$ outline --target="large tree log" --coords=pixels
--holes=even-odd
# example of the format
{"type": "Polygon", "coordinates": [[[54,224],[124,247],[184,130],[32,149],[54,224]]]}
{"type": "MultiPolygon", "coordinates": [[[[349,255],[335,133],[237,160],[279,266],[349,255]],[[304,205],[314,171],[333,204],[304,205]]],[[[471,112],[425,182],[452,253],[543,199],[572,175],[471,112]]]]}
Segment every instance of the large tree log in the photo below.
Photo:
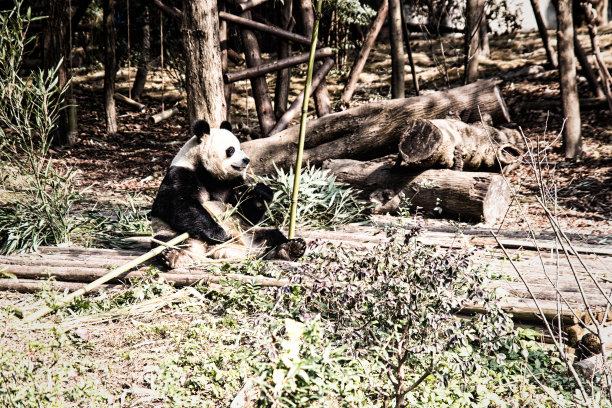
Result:
{"type": "Polygon", "coordinates": [[[339,159],[326,161],[323,166],[336,176],[337,180],[351,185],[363,191],[375,205],[374,213],[396,213],[403,198],[411,202],[411,211],[419,210],[431,215],[479,221],[483,220],[488,223],[493,223],[505,215],[510,202],[510,189],[503,177],[497,174],[484,172],[460,172],[444,169],[415,172],[400,166],[395,166],[388,164],[339,159]]]}
{"type": "Polygon", "coordinates": [[[400,158],[402,163],[414,168],[451,168],[455,170],[500,170],[500,165],[512,164],[520,156],[522,143],[521,135],[518,131],[511,129],[500,130],[482,123],[469,124],[453,119],[439,119],[435,120],[417,119],[407,122],[406,130],[399,143],[400,158]]]}
{"type": "MultiPolygon", "coordinates": [[[[458,116],[464,121],[479,121],[482,115],[490,117],[494,124],[506,123],[510,121],[508,110],[495,80],[480,80],[469,85],[418,97],[380,101],[356,107],[345,111],[333,113],[322,118],[309,121],[305,145],[304,160],[318,166],[327,158],[350,158],[366,160],[397,152],[397,146],[406,128],[408,120],[415,118],[443,118],[452,113],[458,116]]],[[[293,165],[297,148],[299,126],[294,126],[265,139],[246,142],[241,146],[251,159],[252,170],[257,174],[271,174],[275,167],[287,169],[293,165]]]]}

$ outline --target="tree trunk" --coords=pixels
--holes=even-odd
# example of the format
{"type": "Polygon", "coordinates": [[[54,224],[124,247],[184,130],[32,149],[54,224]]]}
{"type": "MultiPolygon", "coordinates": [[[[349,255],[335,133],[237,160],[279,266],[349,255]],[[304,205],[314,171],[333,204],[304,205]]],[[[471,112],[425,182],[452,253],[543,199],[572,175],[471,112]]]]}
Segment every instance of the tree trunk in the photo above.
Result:
{"type": "Polygon", "coordinates": [[[581,124],[579,102],[576,77],[576,68],[574,54],[574,32],[570,0],[558,0],[557,25],[557,41],[559,53],[559,73],[561,89],[562,110],[565,121],[563,133],[563,142],[565,153],[565,157],[569,159],[577,159],[581,153],[581,124]]]}
{"type": "Polygon", "coordinates": [[[389,0],[389,24],[391,48],[392,66],[391,91],[392,98],[396,99],[405,97],[404,68],[405,59],[403,47],[402,32],[402,22],[400,0],[389,0]]]}
{"type": "MultiPolygon", "coordinates": [[[[260,128],[261,136],[267,136],[275,123],[275,118],[272,103],[270,98],[269,91],[265,76],[259,77],[251,78],[251,85],[256,106],[260,128]]],[[[261,56],[259,46],[254,32],[246,28],[242,28],[241,33],[245,57],[248,68],[256,67],[261,65],[261,56]]],[[[240,16],[247,19],[251,19],[251,11],[246,11],[240,16]]]]}
{"type": "Polygon", "coordinates": [[[575,33],[574,40],[574,50],[579,63],[582,69],[582,73],[586,78],[593,93],[596,98],[603,98],[604,94],[603,90],[598,80],[596,75],[591,66],[586,53],[580,43],[577,33],[575,33]]]}
{"type": "Polygon", "coordinates": [[[356,89],[360,74],[363,70],[369,54],[382,27],[388,14],[389,0],[382,0],[381,4],[376,17],[366,36],[365,40],[352,67],[346,84],[344,88],[341,100],[345,103],[349,102],[355,89],[356,89]]]}
{"type": "Polygon", "coordinates": [[[219,21],[216,0],[201,1],[197,0],[183,0],[182,19],[183,44],[185,52],[185,63],[187,100],[188,114],[190,123],[196,120],[203,119],[209,122],[214,127],[219,126],[226,116],[226,106],[222,76],[222,68],[220,46],[218,32],[219,21]]]}
{"type": "MultiPolygon", "coordinates": [[[[442,92],[412,98],[378,101],[309,121],[305,144],[304,161],[313,164],[321,164],[326,158],[352,158],[366,160],[397,152],[397,146],[406,129],[408,121],[413,118],[444,118],[452,111],[464,121],[470,122],[479,121],[482,115],[490,117],[494,125],[510,122],[510,118],[496,81],[492,80],[481,80],[469,85],[442,92]]],[[[287,169],[293,165],[297,146],[299,126],[294,126],[264,140],[253,140],[242,144],[243,149],[250,157],[253,171],[257,174],[272,174],[275,165],[280,168],[287,169]]]]}
{"type": "Polygon", "coordinates": [[[362,191],[375,206],[373,213],[396,213],[402,201],[408,201],[411,205],[410,211],[420,211],[437,216],[456,218],[463,220],[483,221],[493,223],[505,215],[510,202],[510,188],[501,175],[483,172],[459,172],[445,169],[429,170],[421,172],[411,171],[405,168],[388,164],[339,159],[326,161],[323,167],[332,171],[338,181],[346,183],[362,191]]]}
{"type": "Polygon", "coordinates": [[[141,22],[142,26],[142,39],[137,73],[134,82],[131,93],[134,100],[139,101],[144,90],[148,73],[150,54],[150,8],[146,3],[143,9],[141,22]]]}
{"type": "Polygon", "coordinates": [[[490,58],[490,46],[489,42],[488,23],[486,12],[483,16],[482,21],[480,25],[479,42],[480,56],[484,58],[490,58]]]}
{"type": "Polygon", "coordinates": [[[415,65],[411,48],[411,35],[405,8],[403,0],[400,0],[403,34],[410,66],[411,70],[413,86],[416,96],[420,96],[420,92],[416,70],[415,65]]]}
{"type": "MultiPolygon", "coordinates": [[[[291,68],[286,68],[281,70],[277,73],[274,100],[274,108],[275,116],[278,120],[284,114],[287,109],[289,91],[290,87],[291,68]]],[[[282,29],[290,31],[293,25],[292,13],[293,9],[293,0],[285,0],[282,5],[280,11],[280,24],[282,29]]],[[[285,59],[291,56],[291,44],[287,41],[280,41],[278,49],[279,60],[285,59]]]]}
{"type": "Polygon", "coordinates": [[[465,43],[464,47],[465,53],[465,62],[464,83],[467,84],[475,81],[478,77],[478,71],[480,52],[480,38],[481,26],[484,16],[484,0],[467,0],[466,7],[465,32],[464,37],[465,43]]]}
{"type": "Polygon", "coordinates": [[[554,68],[558,68],[558,63],[557,56],[549,40],[547,28],[543,18],[541,12],[539,5],[538,0],[530,0],[532,8],[543,44],[547,57],[549,64],[554,68]]]}
{"type": "MultiPolygon", "coordinates": [[[[229,34],[227,20],[220,19],[219,34],[220,38],[221,58],[222,71],[224,75],[228,73],[229,45],[229,34]]],[[[233,84],[224,82],[224,86],[223,90],[226,104],[226,110],[225,119],[231,122],[231,101],[233,84]]],[[[226,4],[221,2],[222,11],[224,11],[226,4]]]]}
{"type": "MultiPolygon", "coordinates": [[[[314,92],[314,100],[318,118],[320,118],[332,112],[330,99],[325,79],[323,80],[314,92]]],[[[299,0],[299,8],[302,18],[304,34],[307,38],[311,39],[314,25],[314,14],[311,0],[299,0]]],[[[314,70],[320,70],[321,68],[322,62],[319,61],[315,63],[314,70]]]]}
{"type": "MultiPolygon", "coordinates": [[[[47,12],[48,16],[44,24],[43,49],[43,66],[45,70],[55,69],[62,60],[62,62],[57,71],[58,89],[64,89],[68,80],[68,73],[67,66],[70,56],[67,40],[69,34],[67,28],[69,13],[68,1],[64,0],[51,0],[49,4],[47,12]]],[[[65,145],[72,145],[75,141],[75,133],[70,131],[68,109],[64,108],[59,113],[58,117],[57,128],[53,135],[53,144],[58,146],[65,145]]],[[[66,108],[66,101],[62,101],[62,105],[66,108]]]]}
{"type": "Polygon", "coordinates": [[[399,143],[399,150],[402,163],[412,168],[450,168],[456,170],[500,170],[500,165],[506,165],[515,162],[522,152],[523,143],[519,132],[511,129],[500,130],[482,123],[469,124],[453,119],[416,119],[407,122],[405,131],[399,143]]]}
{"type": "Polygon", "coordinates": [[[104,25],[105,47],[105,57],[104,96],[106,127],[107,134],[112,135],[116,133],[118,129],[117,124],[117,116],[114,96],[115,92],[115,83],[117,66],[116,65],[116,32],[114,22],[116,4],[116,0],[105,0],[104,5],[104,25]]]}

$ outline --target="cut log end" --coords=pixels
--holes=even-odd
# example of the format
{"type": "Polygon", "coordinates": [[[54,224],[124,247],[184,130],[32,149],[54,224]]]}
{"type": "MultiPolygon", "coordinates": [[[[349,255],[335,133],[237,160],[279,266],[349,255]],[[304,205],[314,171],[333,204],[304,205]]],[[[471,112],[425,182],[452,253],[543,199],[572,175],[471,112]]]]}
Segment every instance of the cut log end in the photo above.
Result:
{"type": "Polygon", "coordinates": [[[509,207],[510,203],[511,192],[510,187],[502,175],[492,175],[488,183],[487,192],[483,204],[483,218],[486,223],[494,223],[500,220],[506,213],[509,207]]]}

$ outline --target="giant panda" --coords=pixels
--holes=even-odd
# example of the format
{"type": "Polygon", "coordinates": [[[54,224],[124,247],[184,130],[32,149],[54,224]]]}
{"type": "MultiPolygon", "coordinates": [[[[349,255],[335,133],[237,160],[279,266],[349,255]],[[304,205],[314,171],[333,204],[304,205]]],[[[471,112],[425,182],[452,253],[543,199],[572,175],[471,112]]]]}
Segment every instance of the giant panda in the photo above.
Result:
{"type": "Polygon", "coordinates": [[[211,128],[205,120],[196,120],[192,126],[192,136],[173,159],[160,186],[152,207],[151,218],[153,237],[157,240],[166,241],[183,232],[189,233],[186,248],[165,250],[161,256],[170,268],[186,267],[202,256],[216,259],[254,257],[269,259],[296,260],[304,254],[306,246],[303,239],[287,239],[277,228],[263,228],[258,226],[273,198],[273,191],[262,182],[250,187],[245,182],[246,170],[251,160],[242,150],[229,122],[225,121],[217,128],[211,128]]]}

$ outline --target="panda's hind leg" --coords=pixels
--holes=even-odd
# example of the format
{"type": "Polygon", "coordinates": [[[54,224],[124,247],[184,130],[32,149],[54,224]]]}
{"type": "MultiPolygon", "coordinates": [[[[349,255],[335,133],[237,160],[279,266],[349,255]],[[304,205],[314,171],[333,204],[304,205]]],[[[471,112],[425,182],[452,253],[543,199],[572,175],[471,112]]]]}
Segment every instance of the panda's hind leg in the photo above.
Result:
{"type": "MultiPolygon", "coordinates": [[[[189,254],[195,254],[195,256],[203,256],[207,250],[207,246],[202,242],[198,240],[189,238],[180,247],[174,248],[166,248],[159,256],[163,263],[171,269],[184,268],[189,266],[194,263],[194,258],[189,254]]],[[[157,218],[152,219],[153,238],[158,241],[166,242],[177,236],[176,232],[171,229],[167,223],[157,218]]],[[[156,247],[158,243],[152,242],[151,247],[156,247]]]]}

